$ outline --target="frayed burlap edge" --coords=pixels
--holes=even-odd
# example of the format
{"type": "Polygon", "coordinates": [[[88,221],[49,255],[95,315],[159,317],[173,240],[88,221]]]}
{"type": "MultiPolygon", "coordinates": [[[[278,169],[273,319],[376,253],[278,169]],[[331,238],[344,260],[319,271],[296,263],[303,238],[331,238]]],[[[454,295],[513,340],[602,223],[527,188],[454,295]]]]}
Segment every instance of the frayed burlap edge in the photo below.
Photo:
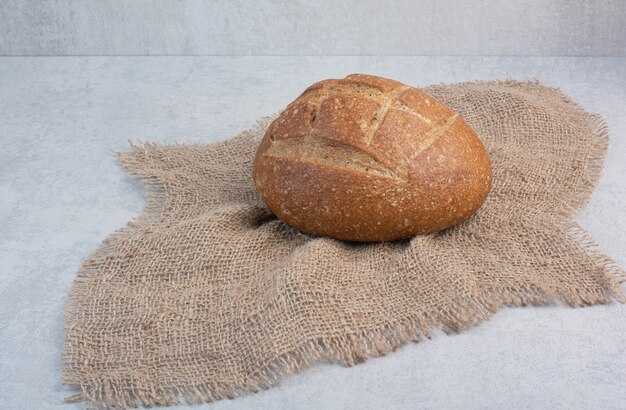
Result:
{"type": "MultiPolygon", "coordinates": [[[[170,405],[189,403],[205,403],[226,398],[232,398],[272,387],[283,377],[301,370],[323,359],[349,366],[355,365],[373,357],[383,356],[409,342],[418,342],[431,337],[430,330],[436,327],[447,334],[456,333],[485,321],[504,305],[512,306],[541,305],[558,302],[575,307],[614,302],[626,303],[626,297],[620,287],[626,280],[626,273],[609,257],[602,253],[597,243],[573,218],[574,214],[588,202],[601,174],[609,142],[608,127],[600,115],[587,112],[559,89],[542,86],[534,79],[527,82],[509,81],[479,81],[472,84],[488,83],[492,84],[537,86],[552,90],[562,98],[563,102],[587,117],[592,130],[590,153],[585,171],[583,188],[573,196],[571,206],[563,210],[553,221],[555,225],[571,235],[581,248],[606,275],[606,286],[603,292],[581,296],[575,288],[557,292],[540,289],[519,289],[515,294],[483,295],[475,300],[457,300],[454,309],[434,318],[425,319],[416,315],[415,321],[362,334],[331,338],[315,338],[274,359],[249,383],[241,385],[228,385],[216,383],[206,383],[194,386],[167,389],[156,387],[152,391],[126,386],[125,382],[102,381],[99,385],[85,383],[75,372],[75,364],[80,358],[73,356],[66,340],[63,359],[63,384],[72,386],[80,392],[66,398],[67,403],[85,401],[85,405],[95,408],[170,405]]],[[[162,179],[143,170],[133,154],[146,148],[158,149],[169,145],[145,142],[131,143],[131,151],[117,154],[119,162],[131,173],[141,178],[148,189],[147,203],[141,215],[108,237],[89,259],[85,261],[74,282],[65,307],[66,333],[73,332],[74,302],[83,291],[85,282],[99,267],[94,258],[107,256],[116,241],[150,225],[161,214],[168,194],[162,179]]],[[[264,130],[275,117],[259,119],[254,127],[234,137],[239,138],[264,130]]]]}

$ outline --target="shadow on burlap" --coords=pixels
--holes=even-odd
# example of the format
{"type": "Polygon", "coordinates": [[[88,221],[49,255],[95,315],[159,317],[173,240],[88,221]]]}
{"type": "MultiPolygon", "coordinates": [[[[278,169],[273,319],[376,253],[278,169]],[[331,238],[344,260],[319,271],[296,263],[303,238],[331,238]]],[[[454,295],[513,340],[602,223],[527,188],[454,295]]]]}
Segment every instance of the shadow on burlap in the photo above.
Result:
{"type": "Polygon", "coordinates": [[[269,387],[282,377],[324,358],[349,366],[389,352],[406,343],[430,337],[429,328],[455,333],[487,319],[503,305],[515,306],[561,302],[577,307],[626,299],[618,286],[626,280],[624,272],[598,248],[572,216],[586,203],[599,177],[608,142],[607,129],[599,115],[587,113],[560,91],[531,82],[504,81],[431,86],[425,90],[458,112],[482,139],[493,161],[494,187],[483,207],[465,223],[442,232],[386,243],[352,243],[300,233],[274,217],[261,201],[251,180],[251,164],[257,145],[272,118],[261,119],[256,127],[228,141],[207,145],[178,145],[144,144],[119,155],[120,162],[131,172],[141,177],[150,188],[148,203],[142,216],[111,236],[84,265],[75,282],[66,307],[66,327],[64,383],[77,386],[78,393],[67,400],[87,402],[95,406],[167,405],[182,402],[207,402],[269,387]]]}

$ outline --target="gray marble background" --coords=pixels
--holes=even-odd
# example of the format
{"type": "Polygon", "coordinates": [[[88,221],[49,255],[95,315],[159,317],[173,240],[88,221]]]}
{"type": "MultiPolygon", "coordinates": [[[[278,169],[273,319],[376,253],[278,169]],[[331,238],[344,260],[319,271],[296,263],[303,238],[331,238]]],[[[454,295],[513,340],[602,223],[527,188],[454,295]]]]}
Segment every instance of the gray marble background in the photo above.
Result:
{"type": "Polygon", "coordinates": [[[1,0],[0,5],[0,55],[590,55],[603,56],[626,55],[626,1],[622,0],[348,0],[229,0],[215,1],[193,0],[1,0]]]}

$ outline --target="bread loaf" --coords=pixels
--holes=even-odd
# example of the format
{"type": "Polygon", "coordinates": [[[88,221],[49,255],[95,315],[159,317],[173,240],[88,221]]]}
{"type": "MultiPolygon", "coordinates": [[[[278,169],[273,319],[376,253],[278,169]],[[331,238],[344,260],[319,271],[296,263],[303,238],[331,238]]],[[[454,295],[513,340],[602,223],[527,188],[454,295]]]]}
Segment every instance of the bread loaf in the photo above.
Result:
{"type": "Polygon", "coordinates": [[[355,74],[339,80],[331,79],[313,84],[288,106],[268,128],[257,150],[253,166],[254,183],[263,200],[276,216],[293,227],[309,233],[352,241],[386,241],[442,230],[459,223],[474,213],[485,200],[491,188],[492,172],[488,155],[481,141],[469,126],[451,109],[423,91],[392,80],[368,75],[355,74]]]}

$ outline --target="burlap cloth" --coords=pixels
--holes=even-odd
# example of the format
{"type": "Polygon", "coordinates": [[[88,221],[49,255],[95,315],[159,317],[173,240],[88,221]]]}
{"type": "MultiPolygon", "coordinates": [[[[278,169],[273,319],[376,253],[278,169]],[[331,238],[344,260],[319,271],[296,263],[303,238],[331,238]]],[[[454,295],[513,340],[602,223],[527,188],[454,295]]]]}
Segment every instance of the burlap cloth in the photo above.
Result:
{"type": "Polygon", "coordinates": [[[531,82],[504,81],[431,86],[425,90],[460,113],[481,137],[491,156],[494,172],[494,187],[484,206],[469,221],[446,231],[395,242],[360,244],[302,234],[274,217],[262,203],[251,181],[251,160],[270,118],[261,119],[256,127],[230,140],[209,145],[179,145],[143,144],[118,155],[123,166],[143,179],[151,189],[144,215],[110,237],[84,265],[75,282],[66,307],[66,326],[64,383],[76,385],[80,392],[68,400],[84,400],[96,406],[168,405],[184,401],[207,402],[272,386],[283,376],[325,358],[348,366],[391,351],[408,342],[428,338],[431,327],[454,333],[487,319],[502,306],[563,302],[575,307],[626,299],[619,287],[626,275],[613,261],[599,252],[592,239],[573,219],[574,213],[586,203],[599,176],[608,142],[607,129],[598,115],[587,113],[560,91],[531,82]]]}

